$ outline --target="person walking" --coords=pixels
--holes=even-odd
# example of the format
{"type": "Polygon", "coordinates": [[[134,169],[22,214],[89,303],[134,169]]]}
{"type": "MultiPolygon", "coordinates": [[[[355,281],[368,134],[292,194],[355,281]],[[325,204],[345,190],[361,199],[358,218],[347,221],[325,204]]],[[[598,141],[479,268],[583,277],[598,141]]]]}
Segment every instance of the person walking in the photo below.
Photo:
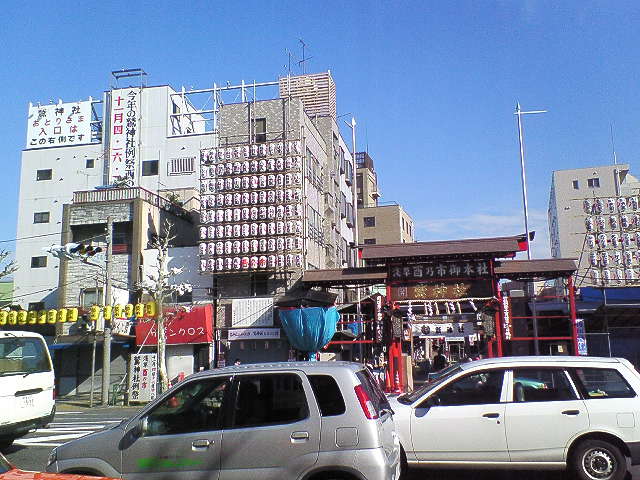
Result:
{"type": "Polygon", "coordinates": [[[432,368],[433,366],[433,371],[437,372],[437,371],[441,370],[447,366],[447,360],[445,356],[443,355],[441,347],[435,347],[434,349],[436,353],[434,357],[433,356],[432,368]]]}

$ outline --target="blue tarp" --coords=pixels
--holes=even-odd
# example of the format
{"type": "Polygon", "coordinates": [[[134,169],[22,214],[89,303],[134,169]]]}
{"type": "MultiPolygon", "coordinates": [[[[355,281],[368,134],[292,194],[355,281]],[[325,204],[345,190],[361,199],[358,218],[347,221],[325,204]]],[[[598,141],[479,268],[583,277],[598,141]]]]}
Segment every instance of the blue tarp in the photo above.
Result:
{"type": "Polygon", "coordinates": [[[328,343],[336,332],[336,324],[339,320],[339,313],[335,307],[311,307],[287,310],[281,309],[279,313],[282,326],[292,346],[299,350],[313,354],[317,352],[328,343]]]}

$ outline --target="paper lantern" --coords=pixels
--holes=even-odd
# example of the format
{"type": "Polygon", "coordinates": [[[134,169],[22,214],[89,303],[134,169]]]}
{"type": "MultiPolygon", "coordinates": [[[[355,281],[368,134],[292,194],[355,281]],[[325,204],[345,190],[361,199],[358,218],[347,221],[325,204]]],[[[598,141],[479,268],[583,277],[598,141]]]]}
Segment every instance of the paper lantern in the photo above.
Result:
{"type": "Polygon", "coordinates": [[[633,263],[633,256],[632,252],[628,251],[626,251],[625,250],[623,259],[625,267],[626,266],[631,266],[633,263]]]}
{"type": "Polygon", "coordinates": [[[224,212],[224,221],[229,222],[231,222],[233,219],[233,209],[225,209],[224,212]]]}
{"type": "Polygon", "coordinates": [[[268,225],[268,234],[271,235],[275,235],[276,231],[276,227],[275,222],[269,222],[268,225]]]}
{"type": "Polygon", "coordinates": [[[259,155],[262,156],[266,156],[268,151],[267,149],[267,145],[265,144],[261,144],[259,147],[259,155]]]}
{"type": "Polygon", "coordinates": [[[259,219],[263,220],[267,219],[267,207],[261,206],[260,208],[259,206],[258,213],[259,219]]]}
{"type": "Polygon", "coordinates": [[[618,251],[615,251],[613,254],[613,258],[616,265],[621,265],[622,263],[622,252],[618,251]]]}
{"type": "Polygon", "coordinates": [[[276,257],[275,255],[269,255],[267,258],[268,267],[270,268],[274,268],[277,266],[277,262],[276,257]]]}
{"type": "Polygon", "coordinates": [[[224,259],[224,270],[232,270],[233,268],[233,259],[229,257],[228,257],[224,259]]]}
{"type": "MultiPolygon", "coordinates": [[[[236,177],[234,178],[233,179],[233,189],[238,190],[242,189],[243,187],[242,182],[242,178],[236,177]]],[[[245,178],[247,177],[242,177],[245,178]]],[[[247,186],[248,188],[248,183],[247,186]]]]}
{"type": "Polygon", "coordinates": [[[609,219],[609,222],[612,229],[617,230],[618,228],[618,218],[616,215],[612,215],[609,219]]]}
{"type": "Polygon", "coordinates": [[[242,195],[239,193],[234,193],[233,196],[233,204],[234,206],[238,206],[242,204],[242,195]]]}
{"type": "Polygon", "coordinates": [[[251,223],[250,226],[250,235],[253,236],[257,236],[258,234],[258,224],[256,223],[251,223]]]}
{"type": "Polygon", "coordinates": [[[258,202],[262,204],[267,203],[267,192],[263,191],[260,191],[258,195],[258,202]]]}
{"type": "Polygon", "coordinates": [[[233,225],[233,237],[240,237],[241,235],[241,226],[237,224],[235,225],[233,225]]]}
{"type": "Polygon", "coordinates": [[[627,209],[627,206],[626,199],[621,197],[617,199],[616,204],[617,208],[620,213],[624,213],[627,209]]]}
{"type": "Polygon", "coordinates": [[[207,270],[210,271],[215,271],[215,259],[209,259],[207,262],[207,270]]]}
{"type": "Polygon", "coordinates": [[[633,210],[638,210],[639,205],[638,198],[639,197],[633,196],[631,197],[629,197],[628,202],[629,207],[633,210]]]}
{"type": "Polygon", "coordinates": [[[258,172],[264,173],[267,169],[267,163],[265,159],[260,159],[258,163],[258,172]]]}
{"type": "Polygon", "coordinates": [[[293,193],[292,189],[286,189],[285,192],[285,200],[287,203],[293,201],[293,193]]]}
{"type": "Polygon", "coordinates": [[[280,237],[275,240],[276,244],[276,247],[278,251],[281,251],[285,249],[285,242],[284,238],[280,237]]]}
{"type": "Polygon", "coordinates": [[[287,237],[285,240],[285,246],[287,250],[292,250],[294,247],[294,241],[292,237],[287,237]]]}
{"type": "Polygon", "coordinates": [[[245,158],[249,158],[250,154],[250,150],[249,146],[243,146],[242,149],[242,156],[245,158]]]}
{"type": "Polygon", "coordinates": [[[215,242],[209,242],[207,245],[207,254],[210,255],[215,255],[216,250],[215,247],[215,242]]]}
{"type": "Polygon", "coordinates": [[[303,223],[301,220],[297,220],[295,223],[295,233],[299,235],[302,235],[303,231],[303,223]]]}
{"type": "Polygon", "coordinates": [[[203,259],[200,262],[200,271],[203,272],[207,270],[207,260],[203,259]]]}
{"type": "Polygon", "coordinates": [[[630,247],[631,245],[631,235],[628,233],[624,233],[622,236],[622,244],[626,247],[630,247]]]}
{"type": "Polygon", "coordinates": [[[263,238],[264,239],[260,239],[258,245],[258,251],[262,252],[266,252],[268,248],[267,240],[263,238]]]}
{"type": "Polygon", "coordinates": [[[250,173],[250,162],[246,160],[241,163],[241,172],[244,174],[250,173]]]}
{"type": "Polygon", "coordinates": [[[258,267],[261,268],[266,268],[267,266],[267,257],[265,256],[260,256],[258,259],[258,267]]]}
{"type": "Polygon", "coordinates": [[[216,174],[217,176],[221,176],[225,175],[225,165],[221,163],[222,164],[218,164],[215,168],[216,168],[216,174]]]}
{"type": "Polygon", "coordinates": [[[613,233],[612,235],[611,233],[611,243],[614,248],[618,248],[620,245],[619,235],[617,233],[613,233]]]}
{"type": "Polygon", "coordinates": [[[200,230],[200,239],[206,239],[207,237],[207,227],[200,227],[199,232],[200,230]]]}
{"type": "Polygon", "coordinates": [[[285,159],[285,168],[287,169],[291,169],[293,164],[293,161],[291,156],[287,156],[285,159]]]}
{"type": "Polygon", "coordinates": [[[282,171],[284,168],[284,158],[277,158],[276,161],[276,170],[278,171],[282,171]]]}
{"type": "Polygon", "coordinates": [[[250,233],[250,225],[245,223],[246,224],[242,224],[241,229],[241,236],[244,237],[248,237],[250,233]]]}
{"type": "Polygon", "coordinates": [[[220,255],[224,254],[224,242],[216,242],[216,254],[219,255],[220,255]]]}
{"type": "Polygon", "coordinates": [[[600,276],[600,272],[596,270],[592,270],[591,272],[591,276],[594,283],[598,284],[599,283],[601,278],[600,276]]]}
{"type": "Polygon", "coordinates": [[[609,256],[608,252],[603,252],[601,255],[601,259],[603,267],[604,266],[609,266],[610,262],[610,254],[609,256]]]}
{"type": "MultiPolygon", "coordinates": [[[[250,251],[253,253],[257,253],[259,250],[259,241],[254,239],[255,240],[251,240],[250,245],[250,251]]],[[[260,241],[265,241],[266,243],[266,240],[262,240],[260,241]]]]}
{"type": "MultiPolygon", "coordinates": [[[[274,217],[278,219],[284,219],[285,217],[285,207],[282,205],[278,205],[275,209],[274,213],[274,217]]],[[[274,207],[269,207],[272,208],[274,207]]]]}
{"type": "Polygon", "coordinates": [[[275,159],[271,158],[267,160],[267,171],[268,171],[272,172],[275,171],[275,159]]]}
{"type": "Polygon", "coordinates": [[[285,257],[283,254],[279,254],[278,256],[277,254],[277,267],[279,268],[283,268],[285,265],[285,257]]]}
{"type": "Polygon", "coordinates": [[[270,143],[268,146],[269,151],[269,155],[275,155],[276,149],[276,144],[274,143],[270,143]]]}
{"type": "Polygon", "coordinates": [[[245,176],[240,179],[242,181],[240,182],[242,190],[246,190],[250,188],[250,178],[245,176]]]}
{"type": "Polygon", "coordinates": [[[301,173],[294,173],[293,176],[293,185],[300,185],[302,182],[302,177],[301,173]]]}
{"type": "Polygon", "coordinates": [[[224,269],[224,259],[220,258],[217,258],[215,261],[215,269],[218,271],[223,271],[224,269]]]}
{"type": "Polygon", "coordinates": [[[282,203],[284,200],[284,194],[283,190],[276,190],[276,202],[278,203],[282,203]]]}
{"type": "Polygon", "coordinates": [[[241,195],[241,203],[244,205],[249,205],[250,203],[250,194],[247,192],[243,192],[241,195]]]}
{"type": "Polygon", "coordinates": [[[294,255],[292,254],[287,254],[286,257],[286,266],[289,267],[293,267],[294,265],[294,255]]]}
{"type": "Polygon", "coordinates": [[[233,269],[235,270],[239,270],[241,267],[241,258],[239,257],[234,257],[233,260],[233,269]]]}
{"type": "Polygon", "coordinates": [[[206,255],[207,251],[207,244],[205,243],[200,243],[199,246],[199,255],[202,256],[206,255]]]}
{"type": "Polygon", "coordinates": [[[234,150],[234,158],[239,158],[243,157],[243,147],[241,146],[236,146],[234,150]]]}
{"type": "Polygon", "coordinates": [[[276,222],[276,234],[280,235],[284,234],[285,226],[284,222],[280,221],[276,222]]]}
{"type": "Polygon", "coordinates": [[[209,226],[207,231],[208,235],[208,239],[209,238],[213,239],[216,238],[216,228],[214,225],[210,225],[212,226],[209,226]]]}
{"type": "Polygon", "coordinates": [[[616,203],[614,198],[608,198],[607,201],[607,206],[609,213],[615,213],[616,211],[616,203]]]}
{"type": "Polygon", "coordinates": [[[276,183],[276,176],[274,175],[267,175],[267,186],[272,188],[275,187],[276,183]]]}
{"type": "Polygon", "coordinates": [[[284,182],[285,186],[289,187],[292,185],[293,181],[293,175],[290,173],[286,173],[284,177],[284,182]]]}
{"type": "Polygon", "coordinates": [[[256,256],[251,256],[249,260],[249,267],[252,269],[257,269],[258,267],[258,257],[256,256]]]}
{"type": "Polygon", "coordinates": [[[224,238],[225,236],[225,227],[221,226],[216,226],[218,227],[215,227],[216,234],[215,238],[224,238]]]}
{"type": "Polygon", "coordinates": [[[256,160],[251,160],[250,163],[250,172],[254,173],[258,172],[258,161],[256,160]]]}
{"type": "Polygon", "coordinates": [[[259,235],[262,236],[266,236],[267,232],[267,228],[266,223],[262,222],[259,225],[259,235]]]}
{"type": "Polygon", "coordinates": [[[272,238],[269,238],[267,241],[267,247],[270,252],[272,252],[276,250],[276,239],[272,238]]]}
{"type": "Polygon", "coordinates": [[[228,240],[224,242],[224,253],[228,255],[232,253],[233,249],[233,242],[228,240]]]}
{"type": "Polygon", "coordinates": [[[241,260],[241,268],[244,269],[248,269],[250,266],[250,261],[249,257],[242,257],[241,260]]]}
{"type": "Polygon", "coordinates": [[[267,202],[270,203],[275,203],[276,199],[276,192],[273,190],[269,190],[267,193],[267,202]]]}
{"type": "Polygon", "coordinates": [[[598,264],[598,257],[596,253],[595,252],[591,252],[589,256],[591,266],[597,266],[598,264]]]}

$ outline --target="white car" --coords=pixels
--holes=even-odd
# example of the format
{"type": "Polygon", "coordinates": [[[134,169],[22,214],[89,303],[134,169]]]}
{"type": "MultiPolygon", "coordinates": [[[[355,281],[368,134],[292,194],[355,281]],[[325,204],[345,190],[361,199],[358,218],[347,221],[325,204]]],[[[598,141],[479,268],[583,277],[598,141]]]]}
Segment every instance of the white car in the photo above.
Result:
{"type": "Polygon", "coordinates": [[[618,358],[538,356],[487,359],[451,366],[447,374],[415,391],[390,399],[396,426],[403,450],[404,470],[408,467],[446,468],[571,469],[583,480],[620,480],[624,478],[630,465],[640,464],[640,375],[627,360],[618,358]]]}

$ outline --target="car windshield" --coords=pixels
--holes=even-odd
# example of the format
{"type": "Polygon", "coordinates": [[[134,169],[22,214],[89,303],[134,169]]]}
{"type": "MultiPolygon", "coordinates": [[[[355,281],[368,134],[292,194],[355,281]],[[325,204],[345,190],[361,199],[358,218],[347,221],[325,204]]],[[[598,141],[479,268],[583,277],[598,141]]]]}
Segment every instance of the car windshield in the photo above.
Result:
{"type": "Polygon", "coordinates": [[[426,393],[442,383],[452,376],[462,371],[462,368],[457,364],[449,367],[438,372],[438,379],[426,384],[412,392],[399,396],[398,401],[404,404],[409,404],[413,403],[420,398],[426,393]]]}
{"type": "Polygon", "coordinates": [[[0,452],[0,473],[4,473],[8,472],[12,467],[11,466],[2,454],[0,452]]]}
{"type": "Polygon", "coordinates": [[[46,351],[45,345],[40,338],[32,337],[6,337],[0,339],[0,376],[36,373],[50,371],[51,367],[50,361],[46,351]]]}

